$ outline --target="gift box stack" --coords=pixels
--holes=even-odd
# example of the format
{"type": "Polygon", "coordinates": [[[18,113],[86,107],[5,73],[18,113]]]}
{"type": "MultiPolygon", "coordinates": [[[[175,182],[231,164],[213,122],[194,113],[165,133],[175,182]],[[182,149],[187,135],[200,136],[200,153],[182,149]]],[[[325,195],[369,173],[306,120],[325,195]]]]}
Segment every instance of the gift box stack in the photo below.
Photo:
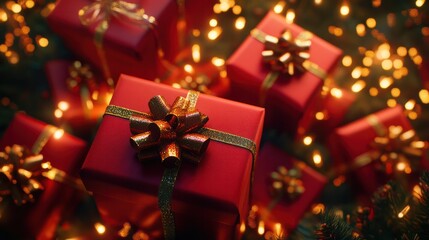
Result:
{"type": "MultiPolygon", "coordinates": [[[[197,29],[210,22],[211,27],[218,27],[212,20],[215,11],[227,12],[226,3],[214,1],[131,0],[123,1],[59,0],[47,19],[49,25],[73,54],[72,58],[51,60],[45,63],[45,72],[54,107],[55,127],[18,112],[0,141],[1,227],[5,237],[51,239],[60,237],[57,230],[66,217],[72,215],[80,195],[89,194],[99,214],[95,224],[97,232],[85,232],[79,237],[115,239],[200,239],[271,239],[286,237],[304,224],[309,213],[322,209],[320,202],[329,198],[329,187],[342,185],[341,179],[348,179],[361,203],[368,203],[369,196],[390,179],[402,179],[414,187],[421,169],[429,169],[426,156],[427,143],[419,138],[406,116],[406,109],[396,106],[362,115],[360,119],[347,119],[347,111],[357,102],[355,94],[338,86],[331,81],[343,52],[332,44],[272,11],[261,14],[259,23],[246,33],[246,38],[224,59],[217,58],[212,61],[201,61],[200,48],[185,36],[195,37],[201,34],[197,29]],[[322,159],[321,151],[309,147],[313,139],[317,139],[327,153],[322,159]],[[304,146],[298,146],[304,138],[304,146]]],[[[239,16],[240,11],[231,7],[233,13],[239,16]]]]}

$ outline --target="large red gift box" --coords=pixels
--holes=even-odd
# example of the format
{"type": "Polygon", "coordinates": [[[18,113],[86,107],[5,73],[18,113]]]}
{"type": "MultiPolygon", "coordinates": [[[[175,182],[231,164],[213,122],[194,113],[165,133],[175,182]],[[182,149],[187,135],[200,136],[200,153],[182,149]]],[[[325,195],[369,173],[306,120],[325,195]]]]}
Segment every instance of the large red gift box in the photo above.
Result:
{"type": "Polygon", "coordinates": [[[260,212],[266,212],[267,208],[274,200],[270,193],[270,188],[271,184],[270,177],[272,172],[276,171],[279,166],[284,166],[288,169],[294,168],[297,163],[301,172],[301,180],[305,189],[303,193],[294,200],[281,199],[268,214],[264,222],[265,228],[273,230],[275,225],[280,223],[282,228],[289,230],[296,228],[300,220],[304,214],[320,194],[327,182],[325,177],[310,167],[288,155],[278,148],[270,144],[265,144],[261,150],[255,172],[254,185],[252,195],[252,205],[256,205],[260,212]]]}
{"type": "MultiPolygon", "coordinates": [[[[328,145],[335,164],[340,174],[343,172],[347,173],[350,171],[364,192],[370,196],[376,189],[382,185],[389,179],[389,175],[376,169],[376,162],[372,161],[366,164],[360,160],[362,155],[370,152],[375,149],[371,145],[375,138],[380,136],[370,118],[375,119],[386,132],[390,126],[401,126],[404,132],[413,128],[405,115],[402,106],[396,106],[396,107],[384,109],[373,114],[368,117],[362,118],[336,129],[329,138],[328,145]]],[[[423,155],[418,164],[422,167],[426,167],[426,160],[423,155]]],[[[400,172],[393,166],[393,173],[406,174],[400,172]]],[[[419,175],[415,172],[413,173],[419,175]]]]}
{"type": "MultiPolygon", "coordinates": [[[[124,222],[130,222],[156,238],[161,237],[162,233],[159,210],[157,204],[157,193],[163,172],[163,168],[159,162],[143,163],[138,160],[135,152],[130,143],[129,121],[121,118],[105,115],[82,168],[81,175],[85,185],[93,194],[100,212],[107,223],[113,225],[120,225],[124,222]]],[[[197,237],[207,239],[232,239],[239,223],[243,222],[247,213],[252,164],[252,155],[247,150],[227,144],[211,141],[199,166],[183,163],[174,188],[172,204],[176,225],[176,232],[179,237],[197,237]]],[[[264,113],[264,109],[230,101],[207,95],[201,94],[198,100],[197,109],[208,116],[209,120],[205,127],[241,136],[253,140],[258,146],[261,136],[264,113]]],[[[170,105],[177,96],[186,96],[187,91],[125,75],[121,75],[110,104],[142,112],[149,112],[148,102],[154,95],[162,95],[170,105]]]]}
{"type": "Polygon", "coordinates": [[[93,72],[95,78],[99,86],[95,91],[97,91],[98,99],[94,100],[90,95],[86,101],[91,101],[91,107],[86,103],[84,98],[82,98],[79,90],[73,91],[67,86],[67,79],[70,77],[69,68],[73,63],[72,61],[64,60],[54,60],[46,63],[45,68],[46,75],[52,91],[52,95],[54,102],[63,115],[57,118],[59,124],[64,124],[65,122],[67,126],[71,127],[74,133],[81,135],[87,135],[92,132],[102,115],[110,99],[108,99],[111,94],[106,84],[102,81],[102,77],[94,71],[93,72]],[[59,105],[62,103],[67,103],[67,108],[61,109],[59,105]]]}
{"type": "MultiPolygon", "coordinates": [[[[158,60],[158,45],[163,49],[166,59],[173,59],[178,50],[177,30],[178,7],[175,0],[129,0],[128,2],[139,4],[139,7],[144,8],[146,14],[155,17],[156,23],[153,30],[144,24],[136,24],[124,17],[110,17],[109,27],[105,33],[103,39],[103,48],[112,77],[116,80],[120,73],[125,73],[153,80],[159,75],[163,73],[163,67],[158,60]]],[[[94,41],[95,28],[99,25],[96,23],[86,26],[82,25],[78,13],[81,8],[94,2],[87,0],[61,0],[56,3],[55,8],[48,17],[48,21],[53,31],[60,35],[69,48],[76,54],[92,64],[99,67],[99,69],[103,69],[103,65],[100,60],[94,41]]]]}
{"type": "MultiPolygon", "coordinates": [[[[311,110],[319,96],[321,88],[323,84],[323,80],[308,72],[297,74],[293,77],[281,76],[267,92],[267,98],[265,103],[266,113],[266,124],[276,128],[285,129],[294,134],[299,127],[305,128],[313,116],[311,110]]],[[[264,44],[260,42],[250,35],[227,61],[227,69],[228,75],[231,81],[231,98],[243,102],[255,105],[258,105],[259,93],[262,83],[271,70],[263,64],[263,58],[261,54],[264,49],[264,44]]],[[[316,36],[312,36],[311,41],[311,46],[309,50],[310,56],[309,60],[328,72],[334,68],[342,52],[337,48],[327,42],[316,36]]],[[[284,17],[278,15],[273,12],[269,12],[256,28],[267,34],[277,37],[286,29],[291,31],[294,37],[305,30],[294,24],[287,24],[284,17]]]]}
{"type": "MultiPolygon", "coordinates": [[[[12,202],[2,209],[2,216],[0,226],[2,234],[11,234],[8,236],[14,238],[18,237],[44,239],[53,239],[55,234],[56,226],[59,222],[66,206],[70,207],[70,202],[73,197],[75,190],[64,183],[60,183],[49,179],[43,179],[41,182],[44,187],[43,191],[35,201],[21,206],[16,206],[12,202]]],[[[43,156],[44,161],[49,161],[53,167],[61,170],[72,177],[78,177],[78,171],[86,153],[87,147],[84,141],[65,133],[60,138],[50,137],[46,144],[40,152],[43,156]]],[[[22,113],[18,113],[10,124],[0,142],[0,146],[2,150],[7,146],[11,146],[17,144],[31,149],[36,140],[47,125],[22,113]]]]}

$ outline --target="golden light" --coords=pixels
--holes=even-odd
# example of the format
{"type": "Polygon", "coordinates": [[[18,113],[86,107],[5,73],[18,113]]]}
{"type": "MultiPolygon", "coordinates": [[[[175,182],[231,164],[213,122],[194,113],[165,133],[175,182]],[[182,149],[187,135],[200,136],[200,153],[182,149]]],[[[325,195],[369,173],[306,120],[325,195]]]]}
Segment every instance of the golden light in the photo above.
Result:
{"type": "Polygon", "coordinates": [[[415,105],[416,105],[416,101],[412,99],[411,99],[407,101],[404,106],[406,108],[404,109],[410,110],[414,109],[415,105]]]}
{"type": "Polygon", "coordinates": [[[393,85],[393,79],[391,77],[381,76],[379,80],[379,84],[382,89],[385,89],[391,86],[392,83],[393,85]]]}
{"type": "Polygon", "coordinates": [[[419,91],[419,97],[422,102],[422,103],[427,104],[429,104],[429,91],[425,89],[423,89],[419,91]]]}
{"type": "Polygon", "coordinates": [[[0,21],[5,22],[9,19],[8,18],[7,14],[4,10],[0,8],[0,21]]]}
{"type": "Polygon", "coordinates": [[[241,30],[245,27],[246,21],[246,19],[242,16],[241,16],[237,18],[235,22],[235,27],[237,30],[241,30]]]}
{"type": "Polygon", "coordinates": [[[401,79],[402,77],[402,71],[400,70],[395,70],[393,73],[393,78],[397,79],[401,79]]]}
{"type": "Polygon", "coordinates": [[[290,24],[294,22],[295,17],[295,13],[293,9],[289,9],[286,14],[286,23],[290,24]]]}
{"type": "Polygon", "coordinates": [[[401,68],[402,76],[404,76],[408,75],[408,69],[406,67],[402,67],[404,68],[401,68]]]}
{"type": "Polygon", "coordinates": [[[32,0],[28,0],[25,2],[25,6],[30,9],[34,7],[35,6],[35,2],[32,0]]]}
{"type": "Polygon", "coordinates": [[[312,159],[316,167],[322,167],[323,163],[322,157],[319,151],[318,150],[314,150],[312,155],[312,159]]]}
{"type": "Polygon", "coordinates": [[[315,204],[312,208],[312,213],[315,215],[319,214],[323,212],[324,212],[325,208],[325,205],[321,203],[319,203],[315,204]]]}
{"type": "Polygon", "coordinates": [[[309,146],[313,141],[312,137],[310,136],[306,136],[303,138],[303,142],[305,146],[306,145],[309,146]]]}
{"type": "Polygon", "coordinates": [[[314,2],[316,5],[320,5],[322,2],[322,0],[314,0],[314,2]]]}
{"type": "Polygon", "coordinates": [[[219,72],[219,76],[223,78],[226,78],[227,76],[227,71],[225,70],[223,70],[219,72]]]}
{"type": "Polygon", "coordinates": [[[105,97],[105,103],[108,104],[109,104],[112,98],[113,94],[114,93],[110,92],[106,94],[105,97]]]}
{"type": "Polygon", "coordinates": [[[64,134],[64,130],[62,129],[57,129],[54,133],[53,135],[54,139],[58,139],[57,140],[61,138],[62,138],[62,137],[64,134]]]}
{"type": "Polygon", "coordinates": [[[274,233],[277,235],[275,236],[280,236],[282,232],[282,230],[281,223],[275,223],[274,228],[274,233]]]}
{"type": "Polygon", "coordinates": [[[214,27],[216,27],[218,25],[218,21],[215,19],[211,19],[209,22],[209,26],[214,27]]]}
{"type": "Polygon", "coordinates": [[[419,199],[420,199],[422,194],[422,190],[420,186],[419,185],[415,185],[413,188],[413,196],[419,199]]]}
{"type": "Polygon", "coordinates": [[[219,8],[220,6],[220,11],[223,12],[229,11],[227,10],[231,7],[232,7],[228,1],[220,1],[220,4],[219,8]]]}
{"type": "Polygon", "coordinates": [[[373,87],[372,86],[369,90],[369,92],[370,96],[374,96],[373,97],[377,96],[379,92],[377,88],[373,87]]]}
{"type": "Polygon", "coordinates": [[[1,44],[0,47],[0,52],[3,52],[4,53],[8,51],[8,47],[4,44],[1,44]]]}
{"type": "Polygon", "coordinates": [[[94,224],[94,227],[99,235],[103,235],[106,231],[106,227],[102,224],[98,222],[94,224]]]}
{"type": "Polygon", "coordinates": [[[365,56],[373,58],[375,56],[375,52],[371,50],[367,50],[366,52],[365,50],[365,56]]]}
{"type": "Polygon", "coordinates": [[[236,5],[232,8],[232,12],[236,15],[239,15],[242,11],[242,7],[240,5],[236,5]]]}
{"type": "Polygon", "coordinates": [[[403,67],[403,61],[400,59],[395,59],[393,62],[393,66],[395,69],[399,69],[403,67]]]}
{"type": "Polygon", "coordinates": [[[343,35],[343,30],[341,28],[334,26],[329,26],[328,28],[328,32],[331,34],[336,36],[339,37],[343,35]]]}
{"type": "Polygon", "coordinates": [[[399,97],[401,92],[399,88],[392,88],[391,91],[391,95],[394,97],[399,97]]]}
{"type": "Polygon", "coordinates": [[[57,105],[58,109],[60,109],[61,111],[65,111],[69,109],[69,103],[65,101],[60,101],[60,103],[59,101],[57,105]]]}
{"type": "Polygon", "coordinates": [[[202,32],[198,29],[193,29],[192,31],[192,35],[195,37],[199,37],[201,33],[202,32]]]}
{"type": "Polygon", "coordinates": [[[15,3],[12,5],[11,6],[10,10],[15,13],[17,13],[21,12],[22,8],[19,4],[15,3]]]}
{"type": "Polygon", "coordinates": [[[416,120],[418,116],[417,112],[413,111],[409,111],[411,112],[408,112],[408,118],[412,120],[416,120]]]}
{"type": "Polygon", "coordinates": [[[386,43],[382,43],[378,48],[376,54],[377,59],[381,60],[386,59],[390,57],[390,45],[386,43]]]}
{"type": "Polygon", "coordinates": [[[28,44],[27,46],[26,44],[25,50],[28,52],[33,52],[35,50],[35,46],[32,44],[28,44]]]}
{"type": "Polygon", "coordinates": [[[243,233],[244,233],[246,229],[246,225],[245,222],[242,222],[240,226],[240,232],[243,233]]]}
{"type": "Polygon", "coordinates": [[[410,205],[408,205],[404,207],[398,214],[398,218],[402,218],[408,213],[410,209],[410,205]]]}
{"type": "Polygon", "coordinates": [[[342,62],[343,66],[348,67],[352,65],[352,60],[351,56],[347,55],[346,55],[342,58],[342,62]]]}
{"type": "Polygon", "coordinates": [[[397,48],[397,51],[396,51],[399,56],[403,57],[407,55],[407,49],[405,47],[401,46],[397,48]]]}
{"type": "Polygon", "coordinates": [[[364,24],[358,24],[356,27],[356,31],[357,35],[361,37],[365,36],[366,32],[366,29],[364,24]]]}
{"type": "Polygon", "coordinates": [[[217,57],[213,57],[211,60],[212,64],[218,67],[220,67],[224,65],[225,64],[225,60],[221,58],[217,57]]]}
{"type": "Polygon", "coordinates": [[[414,57],[413,60],[416,65],[421,65],[423,59],[422,58],[420,55],[418,55],[414,57]]]}
{"type": "Polygon", "coordinates": [[[390,59],[386,59],[382,61],[381,65],[383,69],[387,71],[392,69],[393,64],[391,60],[390,59]]]}
{"type": "Polygon", "coordinates": [[[12,64],[17,64],[19,61],[19,55],[15,52],[11,53],[13,54],[8,58],[8,61],[12,64]]]}
{"type": "Polygon", "coordinates": [[[259,221],[258,228],[258,233],[259,235],[263,235],[265,232],[265,228],[264,223],[263,221],[259,221]]]}
{"type": "Polygon", "coordinates": [[[412,57],[416,56],[418,53],[417,49],[413,47],[411,47],[408,51],[409,56],[412,57]]]}
{"type": "Polygon", "coordinates": [[[219,3],[215,3],[217,4],[213,5],[213,12],[217,14],[220,14],[221,13],[220,4],[219,3]]]}
{"type": "Polygon", "coordinates": [[[425,2],[425,0],[416,0],[415,3],[416,7],[422,7],[425,2]]]}
{"type": "Polygon", "coordinates": [[[365,81],[361,80],[356,81],[353,85],[352,84],[351,90],[356,93],[360,92],[364,87],[365,89],[366,84],[365,81]]]}
{"type": "Polygon", "coordinates": [[[187,64],[185,65],[183,66],[185,67],[183,67],[186,72],[189,73],[193,73],[194,72],[194,68],[191,66],[193,65],[187,64]]]}
{"type": "Polygon", "coordinates": [[[346,177],[343,175],[341,175],[339,176],[333,180],[333,185],[337,187],[341,186],[346,180],[346,177]]]}
{"type": "Polygon", "coordinates": [[[338,98],[338,99],[343,97],[343,91],[341,89],[337,88],[332,88],[330,91],[330,93],[333,97],[338,98]]]}
{"type": "Polygon", "coordinates": [[[368,18],[366,21],[366,26],[367,24],[368,28],[375,28],[376,26],[376,20],[373,18],[368,18]]]}
{"type": "Polygon", "coordinates": [[[361,77],[361,72],[362,74],[361,68],[362,67],[358,66],[354,68],[351,74],[352,78],[357,79],[361,77]]]}
{"type": "Polygon", "coordinates": [[[361,68],[361,75],[362,77],[366,77],[369,76],[370,72],[370,70],[368,68],[364,67],[365,68],[361,68]]]}
{"type": "Polygon", "coordinates": [[[197,44],[193,44],[192,47],[192,57],[194,62],[196,63],[200,62],[201,56],[200,47],[201,46],[197,44]]]}
{"type": "Polygon", "coordinates": [[[274,5],[273,11],[278,14],[279,14],[283,11],[285,6],[286,6],[286,3],[283,1],[278,2],[275,6],[274,5]]]}
{"type": "Polygon", "coordinates": [[[396,169],[399,171],[404,171],[406,167],[406,164],[403,162],[399,162],[398,164],[397,162],[396,169]]]}
{"type": "Polygon", "coordinates": [[[315,118],[318,120],[324,120],[325,118],[325,114],[322,112],[320,111],[315,113],[315,118]]]}
{"type": "Polygon", "coordinates": [[[48,39],[43,37],[42,37],[38,39],[38,42],[39,46],[43,47],[47,47],[49,43],[48,39]]]}
{"type": "Polygon", "coordinates": [[[93,101],[91,100],[87,100],[85,101],[86,107],[88,110],[92,110],[94,108],[93,101]]]}
{"type": "Polygon", "coordinates": [[[44,169],[51,169],[52,167],[50,162],[45,162],[41,164],[41,167],[44,169]]]}
{"type": "Polygon", "coordinates": [[[429,36],[429,27],[422,27],[421,31],[423,36],[429,36]]]}
{"type": "Polygon", "coordinates": [[[372,0],[372,3],[373,7],[379,7],[381,5],[381,1],[383,0],[372,0]]]}
{"type": "Polygon", "coordinates": [[[372,66],[373,63],[373,59],[371,57],[367,57],[367,56],[363,58],[362,62],[364,66],[368,67],[372,66]]]}
{"type": "Polygon", "coordinates": [[[63,112],[59,109],[56,109],[54,112],[54,116],[57,118],[61,118],[63,116],[63,112]]]}
{"type": "Polygon", "coordinates": [[[350,8],[347,2],[344,1],[340,8],[340,14],[343,16],[347,16],[350,12],[350,8]]]}
{"type": "Polygon", "coordinates": [[[24,26],[21,28],[21,32],[26,35],[27,34],[30,32],[30,28],[28,26],[24,26]]]}
{"type": "Polygon", "coordinates": [[[222,28],[221,28],[218,26],[214,28],[215,29],[210,30],[207,36],[208,36],[209,40],[214,40],[218,38],[222,32],[222,28]]]}
{"type": "Polygon", "coordinates": [[[398,104],[397,103],[395,99],[388,99],[387,102],[387,106],[390,107],[394,107],[398,104]]]}

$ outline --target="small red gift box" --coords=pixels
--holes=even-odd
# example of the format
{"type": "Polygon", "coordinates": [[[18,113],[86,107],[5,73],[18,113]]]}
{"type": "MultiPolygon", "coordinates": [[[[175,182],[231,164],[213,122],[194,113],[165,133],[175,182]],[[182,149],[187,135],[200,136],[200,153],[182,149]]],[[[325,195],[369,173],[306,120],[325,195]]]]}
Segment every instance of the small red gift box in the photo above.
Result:
{"type": "Polygon", "coordinates": [[[262,148],[255,171],[255,176],[252,195],[252,206],[256,205],[260,212],[268,212],[267,217],[264,221],[264,225],[266,229],[270,229],[276,231],[280,229],[275,229],[275,225],[281,223],[281,228],[289,230],[296,228],[300,220],[304,214],[320,194],[327,182],[326,178],[305,164],[289,156],[281,150],[270,144],[266,144],[262,148]],[[266,208],[276,199],[270,193],[271,182],[270,177],[272,172],[277,171],[278,167],[284,166],[288,169],[294,168],[296,164],[301,172],[301,179],[305,191],[299,196],[292,200],[280,199],[270,212],[266,208]]]}
{"type": "MultiPolygon", "coordinates": [[[[0,224],[2,234],[11,234],[8,236],[14,238],[19,237],[45,239],[53,239],[56,228],[66,207],[70,208],[70,202],[75,192],[73,188],[63,183],[43,178],[41,182],[44,187],[43,192],[36,198],[34,202],[25,204],[21,206],[16,206],[10,201],[6,207],[2,209],[2,216],[0,224]]],[[[54,168],[64,171],[68,176],[77,177],[79,168],[81,166],[87,147],[85,142],[60,130],[49,137],[48,140],[40,152],[43,156],[44,161],[49,161],[54,168]]],[[[17,144],[31,149],[47,126],[48,125],[19,112],[9,126],[0,142],[0,146],[3,151],[6,146],[10,146],[17,144]]],[[[6,203],[4,199],[2,204],[6,203]]]]}
{"type": "MultiPolygon", "coordinates": [[[[113,79],[117,79],[120,73],[125,73],[154,80],[164,70],[159,60],[158,45],[163,49],[166,59],[173,59],[178,50],[177,29],[178,8],[176,2],[172,0],[130,0],[126,2],[136,3],[145,10],[145,14],[155,17],[156,23],[153,30],[146,24],[139,24],[133,23],[133,20],[128,20],[126,16],[110,16],[109,26],[102,39],[104,55],[113,79]]],[[[78,14],[80,9],[97,1],[81,0],[62,0],[57,2],[55,9],[48,15],[48,21],[53,31],[60,35],[68,47],[76,54],[100,69],[104,67],[94,41],[94,36],[98,23],[93,23],[88,26],[84,26],[81,22],[78,14]]]]}
{"type": "Polygon", "coordinates": [[[213,10],[215,3],[219,4],[219,1],[213,0],[207,0],[203,1],[195,0],[184,0],[185,10],[185,17],[187,30],[189,31],[193,29],[198,29],[202,30],[206,29],[209,25],[209,20],[215,15],[213,10]]]}
{"type": "MultiPolygon", "coordinates": [[[[137,159],[135,151],[130,143],[130,121],[121,118],[105,115],[82,168],[81,175],[85,185],[93,194],[100,212],[107,223],[111,225],[119,225],[128,220],[156,239],[161,237],[160,211],[157,205],[157,193],[163,171],[163,167],[158,160],[152,163],[142,163],[137,159]]],[[[252,164],[252,155],[246,149],[215,141],[211,141],[200,164],[195,166],[185,162],[182,165],[175,184],[172,203],[178,237],[193,237],[217,239],[232,239],[238,226],[243,221],[247,213],[252,164]]],[[[258,145],[261,137],[264,113],[264,109],[230,101],[207,95],[200,94],[196,108],[208,116],[209,120],[205,127],[251,139],[258,145]]],[[[187,91],[125,75],[121,75],[110,104],[141,112],[149,113],[148,101],[155,95],[163,95],[168,103],[172,103],[177,96],[186,96],[187,91]]]]}
{"type": "Polygon", "coordinates": [[[70,78],[70,73],[69,69],[73,63],[72,61],[62,60],[54,60],[46,63],[45,68],[46,75],[51,88],[54,101],[58,108],[57,111],[61,111],[61,116],[56,116],[59,124],[65,123],[73,129],[74,133],[81,135],[87,135],[92,132],[103,113],[110,99],[110,94],[107,85],[101,80],[102,78],[95,72],[93,72],[95,80],[99,85],[98,89],[94,89],[97,93],[97,99],[94,100],[89,89],[87,99],[81,96],[80,90],[72,91],[67,84],[67,79],[70,78]]]}
{"type": "MultiPolygon", "coordinates": [[[[357,180],[364,192],[370,196],[376,189],[385,183],[388,179],[396,174],[412,174],[411,168],[407,165],[401,164],[401,166],[393,164],[387,158],[385,168],[378,170],[377,162],[378,157],[372,153],[375,151],[380,151],[389,154],[390,147],[392,152],[401,154],[406,149],[400,150],[394,148],[401,146],[402,138],[406,136],[399,135],[399,139],[394,139],[395,144],[384,147],[375,148],[374,143],[376,137],[388,137],[391,131],[389,128],[393,126],[400,126],[402,129],[402,134],[412,129],[412,127],[405,115],[401,106],[385,109],[336,129],[330,137],[328,145],[332,156],[339,172],[342,173],[351,171],[352,175],[357,180]],[[364,157],[368,154],[375,157],[364,157]]],[[[424,168],[426,161],[423,153],[416,164],[424,168]]],[[[413,161],[413,158],[408,161],[413,161]]]]}
{"type": "MultiPolygon", "coordinates": [[[[266,113],[266,124],[273,127],[284,129],[294,134],[299,127],[306,128],[313,115],[310,111],[318,98],[324,81],[308,71],[302,74],[298,73],[291,77],[280,75],[272,87],[267,90],[265,103],[266,113]]],[[[231,98],[246,103],[257,105],[260,94],[261,86],[264,80],[271,70],[263,62],[263,58],[261,54],[264,49],[264,44],[257,40],[253,36],[249,36],[227,61],[227,68],[228,76],[231,81],[231,98]]],[[[309,50],[310,56],[310,61],[316,64],[327,73],[334,68],[341,54],[341,50],[337,48],[316,36],[312,36],[311,41],[311,46],[309,50]]],[[[294,37],[305,30],[294,24],[287,24],[282,16],[269,12],[256,28],[265,33],[277,37],[285,30],[290,30],[294,37]]]]}

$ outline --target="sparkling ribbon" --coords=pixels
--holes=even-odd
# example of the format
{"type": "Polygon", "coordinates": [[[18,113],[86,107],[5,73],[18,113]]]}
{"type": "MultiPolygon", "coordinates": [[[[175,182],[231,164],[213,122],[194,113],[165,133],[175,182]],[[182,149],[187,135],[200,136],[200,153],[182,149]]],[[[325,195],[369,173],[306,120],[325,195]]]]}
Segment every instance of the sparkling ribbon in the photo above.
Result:
{"type": "Polygon", "coordinates": [[[262,52],[263,61],[271,70],[262,83],[260,91],[259,103],[262,107],[265,103],[265,101],[267,92],[273,85],[281,74],[288,76],[294,76],[297,71],[302,73],[308,71],[320,78],[324,80],[327,76],[327,73],[316,64],[310,61],[309,62],[310,56],[309,50],[311,46],[312,33],[306,31],[302,32],[295,38],[294,38],[289,30],[285,30],[280,36],[279,38],[269,35],[257,29],[253,29],[250,35],[260,42],[264,44],[265,48],[262,52]]]}
{"type": "Polygon", "coordinates": [[[206,150],[209,139],[219,142],[243,148],[249,151],[252,155],[252,165],[251,184],[253,180],[253,172],[256,153],[256,145],[252,140],[235,135],[203,127],[208,118],[195,109],[199,93],[195,91],[189,91],[186,98],[178,97],[170,108],[164,98],[159,96],[152,98],[149,102],[150,114],[140,112],[113,105],[109,105],[106,109],[105,114],[130,120],[130,126],[132,134],[136,134],[131,137],[131,143],[135,148],[139,149],[139,158],[144,160],[159,157],[166,167],[162,177],[158,193],[158,205],[160,209],[165,239],[175,239],[175,228],[174,217],[171,206],[171,202],[174,186],[180,167],[182,158],[190,161],[194,163],[198,163],[202,153],[206,150]]]}
{"type": "Polygon", "coordinates": [[[301,179],[301,173],[300,169],[296,168],[287,169],[285,166],[279,166],[276,171],[272,172],[270,176],[272,181],[271,188],[271,193],[274,197],[279,198],[286,196],[288,200],[294,200],[300,196],[305,190],[303,183],[301,179]]]}
{"type": "Polygon", "coordinates": [[[47,125],[33,145],[31,150],[19,145],[7,146],[3,152],[0,152],[0,191],[1,201],[10,196],[15,204],[19,206],[34,201],[34,194],[45,189],[40,181],[41,176],[55,181],[63,183],[80,190],[85,190],[82,182],[78,179],[69,176],[63,171],[56,168],[53,168],[49,162],[43,162],[43,157],[40,152],[52,135],[57,129],[53,126],[47,125]]]}

